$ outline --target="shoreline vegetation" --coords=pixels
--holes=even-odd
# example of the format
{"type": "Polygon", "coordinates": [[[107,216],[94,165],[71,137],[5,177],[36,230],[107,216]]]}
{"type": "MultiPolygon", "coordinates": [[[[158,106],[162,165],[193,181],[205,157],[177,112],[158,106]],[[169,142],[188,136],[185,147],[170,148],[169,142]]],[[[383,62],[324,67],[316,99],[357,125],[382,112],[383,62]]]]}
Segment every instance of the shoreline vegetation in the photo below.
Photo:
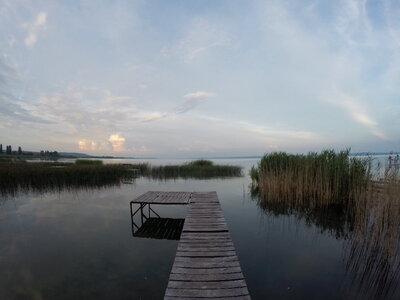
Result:
{"type": "Polygon", "coordinates": [[[0,161],[0,192],[2,195],[15,194],[20,191],[35,191],[58,190],[74,188],[106,187],[131,182],[140,176],[155,179],[162,180],[184,178],[204,179],[234,177],[242,176],[242,167],[225,165],[216,165],[212,162],[208,160],[196,160],[180,165],[153,166],[147,163],[125,164],[103,164],[102,160],[84,159],[77,159],[75,163],[47,162],[39,162],[31,163],[20,160],[12,161],[0,161]]]}
{"type": "Polygon", "coordinates": [[[397,289],[400,282],[400,173],[399,167],[372,169],[372,158],[360,158],[350,157],[348,150],[338,152],[327,150],[319,153],[310,153],[306,155],[293,155],[281,152],[268,154],[261,159],[257,166],[250,170],[252,195],[266,212],[275,215],[293,215],[332,233],[344,240],[346,257],[349,297],[383,298],[388,297],[397,289]]]}

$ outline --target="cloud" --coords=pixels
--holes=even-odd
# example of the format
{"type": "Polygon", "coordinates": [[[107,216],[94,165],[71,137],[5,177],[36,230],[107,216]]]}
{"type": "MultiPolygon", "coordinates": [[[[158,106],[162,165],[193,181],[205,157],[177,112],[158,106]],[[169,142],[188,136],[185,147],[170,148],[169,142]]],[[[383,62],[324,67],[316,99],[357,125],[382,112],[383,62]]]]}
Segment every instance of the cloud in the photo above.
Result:
{"type": "MultiPolygon", "coordinates": [[[[315,133],[309,131],[295,130],[289,130],[279,129],[263,126],[261,126],[246,122],[237,122],[249,131],[259,134],[263,138],[267,139],[271,142],[279,142],[281,143],[287,140],[308,141],[318,141],[322,139],[315,133]]],[[[276,144],[274,147],[277,148],[276,144]]]]}
{"type": "Polygon", "coordinates": [[[188,26],[186,32],[184,32],[183,37],[174,44],[165,47],[161,49],[161,54],[164,56],[177,56],[181,58],[186,62],[191,62],[212,49],[220,47],[225,47],[229,45],[231,40],[230,36],[222,23],[203,18],[197,18],[188,26]]]}
{"type": "Polygon", "coordinates": [[[183,98],[187,99],[204,100],[215,97],[216,95],[213,93],[205,91],[196,91],[198,92],[189,93],[184,95],[183,98]]]}
{"type": "Polygon", "coordinates": [[[27,30],[27,34],[24,41],[26,46],[31,47],[37,42],[38,38],[38,36],[45,27],[46,26],[47,18],[47,13],[45,12],[39,12],[36,16],[35,20],[31,23],[29,24],[25,24],[24,26],[27,30]]]}
{"type": "Polygon", "coordinates": [[[123,126],[129,119],[137,113],[136,105],[124,103],[131,97],[117,96],[108,91],[104,91],[93,88],[88,89],[73,86],[69,86],[65,93],[44,94],[39,97],[36,104],[36,112],[47,120],[69,128],[72,133],[89,135],[90,134],[101,134],[119,131],[118,128],[123,126]]]}
{"type": "Polygon", "coordinates": [[[88,150],[94,151],[98,150],[98,143],[96,142],[95,141],[82,139],[83,140],[79,140],[78,143],[79,150],[86,151],[90,151],[88,150]]]}
{"type": "Polygon", "coordinates": [[[140,85],[139,83],[137,87],[140,89],[147,89],[149,86],[147,84],[141,83],[140,85]]]}
{"type": "Polygon", "coordinates": [[[147,122],[159,120],[165,118],[169,114],[160,112],[155,111],[155,112],[140,113],[135,116],[135,118],[142,122],[147,122]]]}
{"type": "Polygon", "coordinates": [[[381,139],[386,140],[390,140],[383,131],[378,128],[379,124],[367,113],[363,105],[359,103],[356,99],[342,92],[336,91],[336,96],[330,100],[332,103],[343,108],[350,117],[356,122],[368,128],[371,134],[381,139]]]}
{"type": "Polygon", "coordinates": [[[122,152],[127,150],[124,147],[124,146],[126,139],[119,133],[115,133],[110,136],[108,140],[111,144],[114,152],[122,152]]]}
{"type": "Polygon", "coordinates": [[[101,100],[107,103],[114,104],[120,103],[124,103],[129,100],[131,99],[131,97],[125,96],[119,96],[113,95],[111,91],[107,90],[106,89],[104,98],[101,100]]]}
{"type": "Polygon", "coordinates": [[[184,100],[185,98],[186,100],[181,106],[177,108],[177,113],[184,113],[196,107],[201,101],[205,101],[212,98],[216,97],[216,94],[211,92],[203,91],[198,91],[196,92],[188,93],[183,96],[184,100]]]}
{"type": "Polygon", "coordinates": [[[16,71],[5,62],[0,55],[0,115],[2,118],[2,126],[6,125],[9,127],[19,126],[26,122],[31,123],[49,123],[41,118],[40,116],[36,116],[29,110],[27,105],[23,101],[19,101],[13,92],[13,91],[17,85],[19,89],[23,88],[19,86],[19,81],[17,77],[16,71]]]}
{"type": "Polygon", "coordinates": [[[150,150],[147,146],[143,145],[139,147],[136,151],[137,152],[143,154],[151,153],[151,148],[150,150]]]}

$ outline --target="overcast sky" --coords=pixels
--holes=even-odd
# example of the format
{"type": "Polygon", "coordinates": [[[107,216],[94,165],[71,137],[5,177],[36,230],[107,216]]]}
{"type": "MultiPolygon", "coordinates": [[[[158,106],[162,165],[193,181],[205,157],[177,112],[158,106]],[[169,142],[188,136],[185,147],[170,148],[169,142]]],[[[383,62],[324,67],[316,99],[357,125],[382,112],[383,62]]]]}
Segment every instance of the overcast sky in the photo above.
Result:
{"type": "Polygon", "coordinates": [[[277,150],[300,152],[330,148],[339,149],[349,147],[354,151],[400,151],[400,1],[359,1],[355,0],[333,1],[314,0],[270,1],[208,0],[194,1],[36,1],[0,0],[0,143],[31,150],[53,150],[115,155],[197,157],[232,155],[258,155],[277,150]]]}

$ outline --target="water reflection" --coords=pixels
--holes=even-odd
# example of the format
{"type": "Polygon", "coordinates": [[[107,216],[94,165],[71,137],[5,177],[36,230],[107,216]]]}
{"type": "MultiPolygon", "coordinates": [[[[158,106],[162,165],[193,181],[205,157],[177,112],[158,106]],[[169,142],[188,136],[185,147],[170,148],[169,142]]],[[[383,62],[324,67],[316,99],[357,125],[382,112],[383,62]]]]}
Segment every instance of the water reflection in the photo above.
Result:
{"type": "MultiPolygon", "coordinates": [[[[345,279],[350,291],[353,278],[348,275],[355,273],[346,269],[346,261],[356,261],[348,258],[349,253],[342,250],[351,248],[342,245],[352,240],[345,235],[355,231],[347,228],[340,219],[341,210],[334,210],[326,215],[307,211],[308,217],[296,220],[294,208],[280,207],[263,207],[246,195],[243,188],[248,186],[250,179],[246,176],[237,178],[205,180],[181,179],[160,181],[146,178],[138,178],[132,183],[98,189],[83,189],[38,193],[22,193],[1,202],[0,211],[0,299],[163,299],[178,244],[176,240],[144,238],[133,238],[128,203],[148,190],[177,191],[217,191],[223,210],[252,299],[344,299],[344,293],[340,289],[345,279]]],[[[162,218],[183,219],[186,214],[186,206],[172,206],[152,205],[152,209],[162,218]]],[[[245,161],[237,160],[231,161],[225,160],[227,164],[241,165],[247,168],[258,162],[254,159],[245,161]]],[[[397,293],[389,294],[388,298],[396,299],[397,293]]],[[[398,215],[398,210],[390,209],[398,215]]],[[[394,285],[399,281],[392,279],[394,285]]],[[[158,217],[152,213],[151,218],[158,217]]]]}
{"type": "Polygon", "coordinates": [[[181,233],[183,229],[185,219],[181,218],[163,218],[155,211],[151,207],[150,203],[138,203],[139,206],[135,211],[133,207],[134,203],[130,203],[131,220],[132,236],[136,237],[158,239],[179,240],[181,233]],[[154,217],[151,216],[153,213],[154,217]]]}
{"type": "Polygon", "coordinates": [[[185,219],[163,218],[148,218],[140,227],[139,226],[135,232],[134,226],[135,228],[135,224],[132,220],[132,235],[135,237],[158,239],[179,240],[181,235],[185,219]]]}
{"type": "MultiPolygon", "coordinates": [[[[378,226],[371,217],[366,219],[366,215],[362,215],[364,226],[360,226],[361,213],[357,212],[349,213],[346,208],[338,204],[312,208],[294,204],[293,202],[270,200],[259,196],[257,190],[251,189],[251,196],[265,213],[275,216],[294,216],[297,220],[301,220],[310,226],[316,226],[323,232],[327,232],[337,239],[344,241],[344,260],[346,268],[346,273],[343,282],[343,296],[347,299],[400,299],[400,242],[399,235],[400,227],[395,226],[390,228],[373,228],[378,226]]],[[[373,217],[380,212],[376,211],[372,213],[373,217]]],[[[380,220],[387,223],[393,220],[380,220]]],[[[379,199],[375,193],[373,197],[379,199]]],[[[396,212],[398,218],[399,211],[396,212]]]]}

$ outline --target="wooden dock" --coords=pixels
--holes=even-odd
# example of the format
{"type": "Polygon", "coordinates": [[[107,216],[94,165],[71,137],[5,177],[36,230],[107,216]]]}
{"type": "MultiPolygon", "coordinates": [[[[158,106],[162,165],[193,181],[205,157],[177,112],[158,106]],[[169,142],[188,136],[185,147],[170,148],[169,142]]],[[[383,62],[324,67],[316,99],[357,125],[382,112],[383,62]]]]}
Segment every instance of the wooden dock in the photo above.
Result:
{"type": "Polygon", "coordinates": [[[216,192],[200,193],[158,192],[148,192],[134,201],[142,206],[144,201],[148,204],[187,204],[188,208],[174,263],[171,271],[164,299],[172,300],[185,299],[230,299],[234,300],[245,299],[251,299],[247,287],[239,262],[216,192]]]}

